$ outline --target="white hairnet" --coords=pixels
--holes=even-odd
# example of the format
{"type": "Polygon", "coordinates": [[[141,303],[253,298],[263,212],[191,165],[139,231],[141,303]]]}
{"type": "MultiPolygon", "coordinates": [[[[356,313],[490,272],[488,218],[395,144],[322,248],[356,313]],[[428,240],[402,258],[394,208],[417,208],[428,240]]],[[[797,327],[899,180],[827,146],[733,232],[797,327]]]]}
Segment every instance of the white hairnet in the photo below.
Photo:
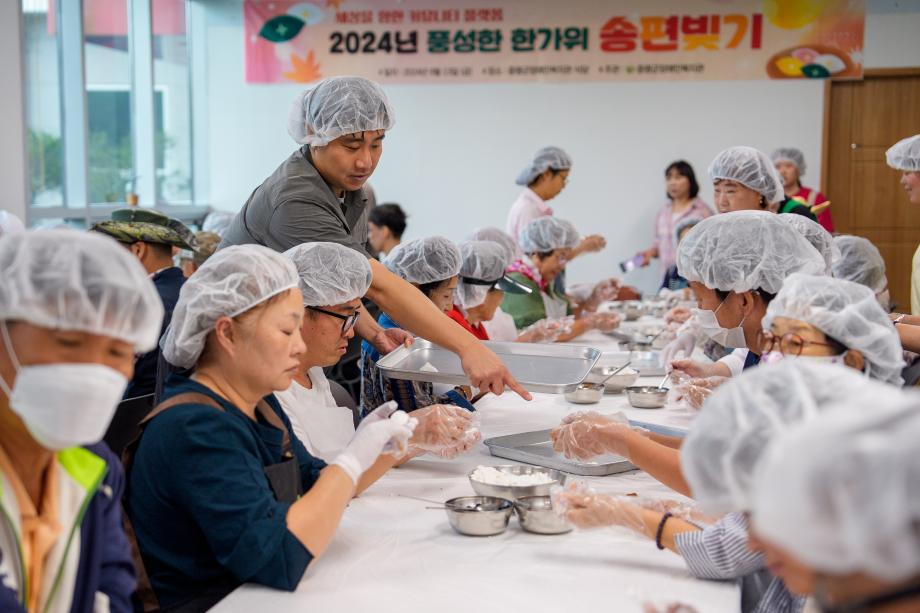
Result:
{"type": "Polygon", "coordinates": [[[372,281],[372,270],[366,257],[357,251],[339,244],[326,242],[314,242],[295,246],[283,254],[294,263],[299,275],[299,287],[302,293],[304,306],[333,306],[343,304],[365,295],[372,281]]]}
{"type": "Polygon", "coordinates": [[[550,216],[544,216],[530,222],[521,229],[518,237],[521,250],[525,253],[530,254],[542,252],[548,252],[562,248],[573,248],[578,245],[580,238],[578,231],[571,222],[550,216]]]}
{"type": "Polygon", "coordinates": [[[698,282],[713,290],[736,292],[760,290],[773,294],[778,292],[787,276],[794,272],[818,275],[824,274],[826,265],[824,260],[808,241],[780,218],[784,216],[762,211],[737,211],[704,219],[688,232],[678,246],[677,260],[679,274],[689,281],[698,282]]]}
{"type": "Polygon", "coordinates": [[[882,309],[872,291],[862,285],[839,279],[806,275],[795,273],[786,278],[782,288],[768,307],[762,323],[764,330],[768,330],[775,316],[802,321],[816,327],[822,332],[850,349],[859,351],[867,361],[867,372],[870,377],[899,386],[903,383],[900,372],[905,366],[899,336],[886,312],[882,309]]]}
{"type": "Polygon", "coordinates": [[[19,320],[47,328],[85,332],[112,337],[133,344],[138,354],[155,348],[160,333],[164,312],[161,300],[152,282],[137,258],[111,238],[95,233],[84,233],[71,230],[34,230],[4,236],[0,241],[0,320],[19,320]]]}
{"type": "Polygon", "coordinates": [[[559,147],[549,146],[541,149],[537,152],[527,167],[523,169],[516,179],[516,184],[525,186],[530,185],[540,175],[547,170],[570,170],[572,166],[572,160],[566,152],[559,147]]]}
{"type": "Polygon", "coordinates": [[[920,171],[920,134],[918,134],[901,140],[887,150],[886,155],[887,162],[889,166],[895,169],[903,171],[920,171]]]}
{"type": "Polygon", "coordinates": [[[521,255],[520,248],[515,239],[505,232],[495,227],[486,227],[475,230],[470,236],[468,240],[483,241],[491,241],[500,244],[509,252],[509,256],[512,260],[521,255]]]}
{"type": "Polygon", "coordinates": [[[320,83],[298,95],[291,107],[288,120],[288,133],[297,143],[318,146],[323,146],[345,135],[368,131],[389,130],[395,125],[395,113],[380,85],[365,78],[353,76],[337,76],[324,79],[320,83]]]}
{"type": "Polygon", "coordinates": [[[779,215],[780,220],[790,225],[797,231],[820,253],[826,264],[826,274],[831,275],[834,262],[840,257],[840,251],[834,241],[834,237],[818,223],[802,215],[790,214],[779,215]]]}
{"type": "Polygon", "coordinates": [[[24,231],[25,227],[21,219],[12,213],[4,210],[0,210],[0,237],[11,234],[24,231]]]}
{"type": "Polygon", "coordinates": [[[920,428],[920,401],[914,391],[868,405],[857,400],[849,401],[813,423],[802,425],[776,442],[765,455],[757,472],[753,492],[753,524],[758,534],[822,574],[845,575],[861,571],[888,582],[898,582],[917,575],[920,571],[920,466],[916,457],[920,428]]]}
{"type": "Polygon", "coordinates": [[[192,368],[197,362],[204,348],[207,337],[221,317],[236,317],[274,296],[298,286],[299,277],[293,262],[281,254],[263,246],[248,244],[221,249],[208,259],[183,285],[167,333],[161,343],[164,357],[170,364],[183,368],[192,368]]]}
{"type": "Polygon", "coordinates": [[[774,164],[779,161],[787,161],[791,162],[796,166],[798,174],[800,177],[804,175],[806,170],[806,164],[803,152],[796,148],[786,147],[788,148],[778,148],[773,151],[771,155],[771,159],[774,164]]]}
{"type": "Polygon", "coordinates": [[[206,216],[202,223],[201,230],[207,232],[212,232],[222,237],[234,219],[236,214],[222,211],[213,211],[206,216]]]}
{"type": "Polygon", "coordinates": [[[406,280],[417,285],[443,281],[459,274],[461,263],[461,256],[457,245],[443,236],[431,236],[402,243],[396,247],[388,254],[383,263],[389,270],[406,280]]]}
{"type": "Polygon", "coordinates": [[[834,238],[840,254],[833,266],[833,276],[867,286],[876,294],[880,293],[888,287],[885,262],[877,248],[872,242],[864,238],[850,235],[841,235],[834,238]]]}
{"type": "Polygon", "coordinates": [[[498,281],[505,275],[505,269],[511,264],[512,259],[507,250],[498,243],[487,241],[468,241],[460,245],[460,250],[462,261],[460,272],[460,279],[456,291],[457,302],[463,309],[469,309],[483,304],[492,285],[474,284],[466,282],[463,278],[469,278],[484,281],[498,281]]]}
{"type": "Polygon", "coordinates": [[[772,161],[762,152],[751,147],[743,146],[736,146],[725,150],[718,154],[707,170],[713,183],[722,180],[731,180],[739,183],[764,196],[768,204],[779,202],[785,199],[783,184],[772,161]]]}
{"type": "Polygon", "coordinates": [[[755,470],[766,448],[781,435],[800,423],[813,419],[820,411],[828,410],[849,399],[861,398],[866,401],[865,410],[872,410],[876,403],[888,398],[897,398],[901,393],[899,389],[866,379],[861,373],[844,366],[795,360],[785,360],[773,365],[760,365],[723,384],[709,397],[681,447],[681,468],[694,498],[710,513],[750,510],[755,470]]]}

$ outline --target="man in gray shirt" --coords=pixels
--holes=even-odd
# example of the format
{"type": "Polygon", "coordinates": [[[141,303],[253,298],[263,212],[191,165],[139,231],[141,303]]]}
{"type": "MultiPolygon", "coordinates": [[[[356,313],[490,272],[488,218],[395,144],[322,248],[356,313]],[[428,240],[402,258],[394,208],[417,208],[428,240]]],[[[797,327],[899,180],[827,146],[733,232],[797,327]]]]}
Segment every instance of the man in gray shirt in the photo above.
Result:
{"type": "MultiPolygon", "coordinates": [[[[220,247],[254,242],[282,252],[304,242],[333,242],[345,245],[367,255],[367,219],[370,207],[363,187],[377,166],[382,153],[385,134],[395,123],[393,110],[382,88],[372,81],[358,77],[331,77],[298,96],[288,117],[288,133],[303,147],[295,152],[254,191],[227,231],[220,247]]],[[[529,400],[530,395],[519,385],[496,355],[472,335],[452,321],[415,287],[393,274],[375,259],[370,258],[373,278],[367,297],[407,329],[459,355],[463,368],[474,387],[500,394],[507,386],[529,400]]],[[[400,329],[383,330],[362,308],[355,330],[384,354],[412,338],[400,329]]]]}

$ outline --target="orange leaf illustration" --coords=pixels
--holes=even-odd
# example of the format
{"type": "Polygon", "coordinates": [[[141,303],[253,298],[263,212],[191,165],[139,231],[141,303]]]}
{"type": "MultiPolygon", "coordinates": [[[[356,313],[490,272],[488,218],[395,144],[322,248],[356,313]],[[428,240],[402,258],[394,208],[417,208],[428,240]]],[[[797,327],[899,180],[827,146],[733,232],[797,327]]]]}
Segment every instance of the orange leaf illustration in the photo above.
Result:
{"type": "Polygon", "coordinates": [[[320,80],[322,77],[320,70],[320,64],[316,62],[314,53],[311,49],[304,59],[294,53],[289,56],[293,67],[293,71],[281,73],[283,77],[293,82],[308,83],[320,80]]]}
{"type": "Polygon", "coordinates": [[[332,8],[336,9],[334,10],[339,10],[344,1],[345,0],[326,0],[326,6],[332,8]]]}

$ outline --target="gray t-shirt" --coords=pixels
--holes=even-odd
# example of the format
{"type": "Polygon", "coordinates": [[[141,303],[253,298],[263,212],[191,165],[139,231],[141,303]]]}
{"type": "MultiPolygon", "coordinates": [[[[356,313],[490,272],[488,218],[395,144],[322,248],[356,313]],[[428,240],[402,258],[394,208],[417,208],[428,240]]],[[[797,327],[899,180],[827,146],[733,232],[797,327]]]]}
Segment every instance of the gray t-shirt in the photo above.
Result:
{"type": "Polygon", "coordinates": [[[244,244],[259,244],[281,252],[300,244],[312,242],[334,242],[368,255],[367,235],[368,214],[372,207],[362,190],[346,192],[344,202],[340,202],[313,165],[309,147],[305,145],[290,156],[254,191],[231,223],[219,247],[244,244]]]}

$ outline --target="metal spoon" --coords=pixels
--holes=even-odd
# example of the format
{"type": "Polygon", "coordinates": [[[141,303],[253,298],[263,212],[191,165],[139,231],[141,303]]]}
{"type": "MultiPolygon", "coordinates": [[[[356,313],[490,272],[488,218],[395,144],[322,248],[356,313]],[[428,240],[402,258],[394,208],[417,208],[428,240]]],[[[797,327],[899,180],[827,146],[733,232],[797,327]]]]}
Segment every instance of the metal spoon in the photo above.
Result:
{"type": "Polygon", "coordinates": [[[661,381],[657,387],[657,389],[661,390],[666,382],[670,379],[671,375],[669,371],[661,381]]]}
{"type": "Polygon", "coordinates": [[[627,362],[618,368],[612,373],[597,383],[598,385],[603,384],[614,376],[619,373],[631,364],[631,361],[627,361],[627,362]]]}

